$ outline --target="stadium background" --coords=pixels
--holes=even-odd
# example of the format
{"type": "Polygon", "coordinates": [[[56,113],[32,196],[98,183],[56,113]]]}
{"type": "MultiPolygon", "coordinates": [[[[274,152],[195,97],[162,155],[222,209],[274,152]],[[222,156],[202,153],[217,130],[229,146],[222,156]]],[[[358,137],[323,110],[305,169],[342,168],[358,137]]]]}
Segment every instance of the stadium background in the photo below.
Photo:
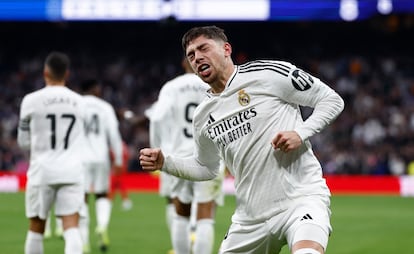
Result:
{"type": "MultiPolygon", "coordinates": [[[[385,15],[371,10],[376,0],[356,1],[369,11],[361,12],[361,17],[351,21],[342,20],[332,8],[316,9],[297,8],[302,12],[277,16],[276,7],[284,1],[274,1],[272,16],[264,20],[238,18],[234,20],[178,20],[171,16],[163,16],[141,20],[103,20],[65,20],[60,17],[30,15],[30,4],[49,1],[15,1],[27,4],[14,8],[0,4],[0,192],[23,191],[28,157],[18,149],[16,141],[19,107],[22,98],[25,94],[43,86],[42,71],[44,57],[50,50],[63,50],[71,56],[72,64],[69,86],[75,90],[84,78],[97,77],[104,86],[104,97],[116,107],[120,119],[122,135],[132,154],[128,169],[129,189],[139,192],[156,192],[158,177],[142,172],[135,156],[138,149],[148,145],[148,123],[143,115],[144,111],[156,99],[159,90],[164,83],[182,72],[179,64],[182,53],[180,38],[187,29],[195,25],[215,24],[224,28],[233,45],[235,62],[239,63],[260,58],[270,58],[290,61],[325,81],[342,95],[346,103],[346,108],[339,118],[322,133],[312,138],[314,149],[322,164],[326,178],[334,194],[391,195],[414,196],[414,65],[414,7],[411,1],[393,1],[397,11],[385,15]],[[16,17],[10,16],[15,9],[16,17]]],[[[342,1],[304,1],[294,0],[291,5],[310,3],[338,3],[342,1]]],[[[304,118],[310,113],[310,109],[304,108],[304,118]]],[[[226,189],[231,194],[231,178],[226,189]]]]}
{"type": "MultiPolygon", "coordinates": [[[[224,28],[228,34],[234,47],[234,58],[236,63],[262,58],[270,58],[291,61],[300,67],[319,77],[339,92],[345,98],[346,108],[337,121],[321,134],[312,138],[314,148],[323,165],[325,174],[403,175],[412,173],[414,148],[413,138],[414,132],[414,71],[413,46],[414,16],[410,13],[394,13],[383,15],[371,11],[371,16],[353,21],[333,20],[323,20],[324,14],[313,18],[297,16],[296,20],[236,21],[179,21],[169,16],[160,20],[120,21],[89,21],[11,20],[0,21],[1,38],[0,43],[0,83],[2,91],[0,97],[0,168],[4,171],[22,173],[27,167],[27,157],[20,152],[15,142],[19,105],[23,95],[43,86],[42,69],[44,56],[51,50],[67,51],[73,61],[69,86],[76,90],[79,83],[86,78],[95,77],[102,81],[105,99],[112,103],[119,113],[123,138],[129,146],[132,155],[137,149],[148,145],[148,127],[142,112],[156,99],[160,87],[168,80],[182,72],[179,62],[182,55],[180,40],[183,33],[192,25],[215,24],[224,28]],[[124,112],[133,112],[133,116],[124,112]]],[[[133,155],[129,164],[129,172],[140,172],[140,167],[133,155]]],[[[408,4],[405,10],[414,9],[413,4],[408,4]]],[[[310,111],[304,108],[304,118],[310,111]]],[[[307,13],[315,13],[310,8],[307,13]]],[[[323,3],[328,1],[309,1],[323,3]]]]}

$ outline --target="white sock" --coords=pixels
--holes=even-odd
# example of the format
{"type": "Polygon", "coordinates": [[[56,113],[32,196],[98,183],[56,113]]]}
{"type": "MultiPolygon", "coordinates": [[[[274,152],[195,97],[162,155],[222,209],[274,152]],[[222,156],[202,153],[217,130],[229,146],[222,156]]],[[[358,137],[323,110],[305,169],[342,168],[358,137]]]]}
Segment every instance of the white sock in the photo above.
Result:
{"type": "Polygon", "coordinates": [[[83,207],[82,205],[82,210],[81,215],[79,218],[79,227],[82,239],[82,241],[84,245],[88,245],[89,243],[89,223],[90,225],[89,211],[88,204],[84,203],[83,207]]]}
{"type": "Polygon", "coordinates": [[[171,231],[172,226],[172,222],[174,217],[176,213],[175,212],[175,208],[174,204],[170,203],[171,204],[167,204],[166,209],[166,220],[167,226],[169,231],[171,231]]]}
{"type": "Polygon", "coordinates": [[[55,222],[56,222],[55,229],[55,233],[56,235],[64,233],[63,232],[63,225],[62,218],[58,217],[56,217],[55,222]]]}
{"type": "Polygon", "coordinates": [[[194,200],[193,199],[191,206],[191,210],[190,223],[190,227],[193,232],[196,227],[197,220],[198,206],[197,202],[194,200]]]}
{"type": "Polygon", "coordinates": [[[64,236],[65,244],[65,254],[82,254],[83,250],[82,238],[78,227],[73,227],[64,231],[63,236],[64,236]]]}
{"type": "Polygon", "coordinates": [[[25,254],[43,254],[43,236],[42,234],[31,231],[28,231],[27,236],[26,234],[25,247],[24,245],[25,254]]]}
{"type": "Polygon", "coordinates": [[[97,226],[98,230],[103,231],[107,230],[108,225],[110,220],[111,210],[112,205],[110,200],[107,198],[98,198],[96,201],[96,210],[97,226]]]}
{"type": "Polygon", "coordinates": [[[195,240],[193,248],[193,253],[202,254],[212,254],[214,243],[214,220],[212,219],[202,219],[197,221],[196,226],[196,233],[195,240]]]}
{"type": "Polygon", "coordinates": [[[190,222],[189,218],[183,216],[175,215],[173,220],[172,225],[171,235],[174,252],[177,254],[186,254],[190,253],[190,247],[191,243],[190,238],[190,222]]]}
{"type": "Polygon", "coordinates": [[[45,232],[49,232],[50,234],[51,230],[51,214],[49,213],[46,220],[45,227],[45,232]]]}

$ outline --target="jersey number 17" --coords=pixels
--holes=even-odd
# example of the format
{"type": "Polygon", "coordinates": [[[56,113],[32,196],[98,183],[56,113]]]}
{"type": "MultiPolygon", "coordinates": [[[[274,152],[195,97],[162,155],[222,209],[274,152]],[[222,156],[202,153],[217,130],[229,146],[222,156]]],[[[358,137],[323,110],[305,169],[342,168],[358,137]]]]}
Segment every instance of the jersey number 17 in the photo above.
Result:
{"type": "Polygon", "coordinates": [[[49,114],[45,116],[47,117],[46,118],[50,120],[51,133],[50,138],[51,144],[51,148],[54,149],[56,148],[56,141],[57,119],[61,119],[68,123],[67,125],[66,132],[64,136],[64,149],[68,148],[69,139],[73,126],[76,121],[76,119],[75,115],[71,114],[63,114],[59,117],[56,116],[56,114],[49,114]]]}

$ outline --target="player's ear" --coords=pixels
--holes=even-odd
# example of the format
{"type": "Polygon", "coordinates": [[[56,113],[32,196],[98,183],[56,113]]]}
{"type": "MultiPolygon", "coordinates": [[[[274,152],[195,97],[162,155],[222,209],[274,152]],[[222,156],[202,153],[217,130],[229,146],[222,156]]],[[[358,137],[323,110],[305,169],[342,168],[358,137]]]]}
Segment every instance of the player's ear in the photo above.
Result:
{"type": "Polygon", "coordinates": [[[50,75],[48,74],[50,74],[49,70],[47,66],[45,66],[43,70],[43,76],[45,79],[50,77],[50,75]]]}
{"type": "Polygon", "coordinates": [[[70,74],[70,72],[68,69],[65,73],[65,75],[64,79],[67,80],[70,74]]]}
{"type": "Polygon", "coordinates": [[[226,42],[224,44],[225,55],[228,56],[230,56],[232,53],[232,47],[230,43],[226,42]]]}

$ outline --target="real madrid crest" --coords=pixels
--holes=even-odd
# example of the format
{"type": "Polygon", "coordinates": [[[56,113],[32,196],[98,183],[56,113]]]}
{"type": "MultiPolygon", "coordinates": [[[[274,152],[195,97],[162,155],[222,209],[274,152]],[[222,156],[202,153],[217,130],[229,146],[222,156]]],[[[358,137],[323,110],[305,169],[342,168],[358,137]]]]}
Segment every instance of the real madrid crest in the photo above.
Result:
{"type": "Polygon", "coordinates": [[[238,100],[240,105],[243,106],[247,106],[250,102],[250,97],[243,89],[238,92],[238,100]]]}

